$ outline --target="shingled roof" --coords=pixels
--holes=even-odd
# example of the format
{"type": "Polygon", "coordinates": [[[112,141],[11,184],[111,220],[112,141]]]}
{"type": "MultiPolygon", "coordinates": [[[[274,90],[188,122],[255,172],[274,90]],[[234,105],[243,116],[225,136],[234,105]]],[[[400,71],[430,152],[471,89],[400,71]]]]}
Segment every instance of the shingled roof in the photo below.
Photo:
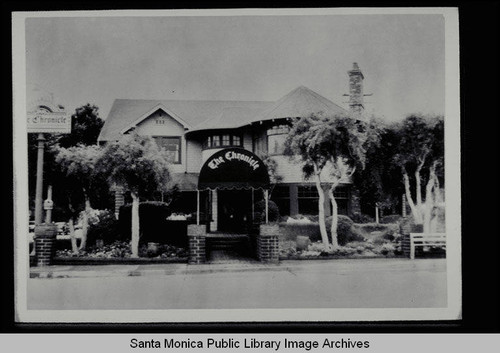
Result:
{"type": "Polygon", "coordinates": [[[259,121],[282,118],[289,118],[304,117],[313,114],[318,114],[322,113],[328,116],[331,116],[337,114],[346,113],[345,109],[337,105],[324,97],[304,86],[300,86],[287,94],[270,107],[266,109],[255,117],[253,121],[259,121]]]}
{"type": "MultiPolygon", "coordinates": [[[[229,108],[235,109],[239,108],[245,111],[249,110],[255,113],[261,111],[272,104],[272,102],[252,101],[206,101],[184,100],[156,100],[116,99],[113,104],[99,136],[99,141],[110,141],[119,139],[121,131],[129,126],[140,117],[155,107],[160,105],[181,118],[190,125],[193,129],[197,129],[197,126],[203,126],[206,128],[219,127],[224,109],[229,108]]],[[[241,119],[248,119],[248,114],[232,115],[241,118],[230,122],[241,126],[249,122],[241,119]]]]}
{"type": "Polygon", "coordinates": [[[208,101],[186,100],[149,100],[119,99],[115,100],[99,136],[99,141],[110,141],[119,139],[123,131],[129,127],[141,117],[156,107],[164,107],[169,112],[173,113],[189,125],[189,131],[213,129],[242,127],[253,122],[278,118],[299,117],[322,113],[332,115],[346,112],[346,110],[306,87],[300,86],[275,102],[257,101],[208,101]]]}

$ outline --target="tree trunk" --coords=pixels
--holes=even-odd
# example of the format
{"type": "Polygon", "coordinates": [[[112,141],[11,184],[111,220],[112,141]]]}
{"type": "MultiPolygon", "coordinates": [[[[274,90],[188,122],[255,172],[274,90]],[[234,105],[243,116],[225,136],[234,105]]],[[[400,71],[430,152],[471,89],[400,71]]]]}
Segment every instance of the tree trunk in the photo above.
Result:
{"type": "Polygon", "coordinates": [[[427,233],[431,232],[431,225],[432,211],[435,204],[433,196],[433,191],[435,184],[435,167],[436,167],[435,163],[429,168],[429,178],[426,187],[426,192],[424,208],[423,216],[423,233],[427,233]]]}
{"type": "Polygon", "coordinates": [[[421,189],[420,169],[421,168],[417,168],[417,169],[415,173],[415,177],[416,193],[416,205],[419,209],[420,208],[422,204],[421,189]]]}
{"type": "Polygon", "coordinates": [[[335,189],[337,185],[333,184],[331,188],[329,189],[328,193],[330,198],[332,209],[331,235],[332,241],[333,250],[337,250],[339,246],[338,241],[338,235],[337,231],[338,225],[338,208],[337,203],[334,196],[334,189],[335,189]]]}
{"type": "Polygon", "coordinates": [[[137,193],[131,192],[132,199],[131,222],[131,249],[133,258],[138,258],[139,239],[140,235],[139,216],[139,197],[137,193]]]}
{"type": "Polygon", "coordinates": [[[82,228],[81,240],[80,247],[81,251],[86,249],[87,238],[88,228],[88,219],[91,208],[89,199],[87,195],[85,195],[85,208],[83,213],[82,228]]]}
{"type": "Polygon", "coordinates": [[[411,195],[410,188],[409,178],[407,172],[403,168],[403,177],[405,190],[405,194],[407,199],[408,204],[410,207],[415,223],[420,224],[422,224],[423,221],[422,216],[420,210],[416,207],[412,197],[411,195]]]}
{"type": "Polygon", "coordinates": [[[72,216],[68,221],[69,227],[70,238],[71,242],[72,250],[73,253],[77,253],[78,251],[77,243],[75,235],[74,221],[72,216]]]}
{"type": "Polygon", "coordinates": [[[70,211],[72,216],[70,218],[68,222],[69,226],[70,237],[72,249],[73,254],[78,252],[78,248],[75,235],[74,221],[74,217],[75,211],[72,205],[71,199],[68,193],[68,207],[70,211]]]}
{"type": "Polygon", "coordinates": [[[439,180],[436,174],[434,172],[434,197],[436,204],[443,204],[444,200],[443,196],[441,192],[439,180]]]}
{"type": "Polygon", "coordinates": [[[329,242],[326,227],[325,219],[324,198],[324,192],[321,186],[320,172],[315,164],[314,168],[315,170],[315,182],[319,197],[318,202],[318,215],[319,219],[318,219],[322,241],[326,252],[329,250],[329,242]]]}

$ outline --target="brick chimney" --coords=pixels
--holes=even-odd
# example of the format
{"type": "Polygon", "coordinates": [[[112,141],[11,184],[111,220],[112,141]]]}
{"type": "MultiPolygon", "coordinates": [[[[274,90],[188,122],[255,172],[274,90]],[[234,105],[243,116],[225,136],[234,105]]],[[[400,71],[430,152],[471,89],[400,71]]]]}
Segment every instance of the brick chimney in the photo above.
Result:
{"type": "Polygon", "coordinates": [[[352,70],[348,71],[349,79],[349,101],[350,113],[357,117],[361,117],[364,112],[364,102],[363,83],[364,77],[357,63],[354,61],[352,70]]]}

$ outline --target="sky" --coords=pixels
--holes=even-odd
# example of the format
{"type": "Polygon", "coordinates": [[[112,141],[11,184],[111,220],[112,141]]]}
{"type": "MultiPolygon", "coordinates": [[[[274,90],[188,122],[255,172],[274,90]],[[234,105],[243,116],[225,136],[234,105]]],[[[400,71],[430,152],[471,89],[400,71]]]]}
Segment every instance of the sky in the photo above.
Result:
{"type": "Polygon", "coordinates": [[[366,99],[366,111],[389,121],[401,120],[410,113],[444,114],[445,90],[444,19],[441,15],[298,15],[294,16],[244,16],[122,17],[50,17],[26,19],[26,83],[29,90],[34,88],[54,94],[55,103],[63,105],[71,113],[79,106],[89,103],[98,105],[101,118],[106,118],[114,99],[256,100],[275,101],[300,85],[304,85],[347,109],[348,77],[347,72],[356,61],[364,75],[364,92],[374,94],[366,99]]]}

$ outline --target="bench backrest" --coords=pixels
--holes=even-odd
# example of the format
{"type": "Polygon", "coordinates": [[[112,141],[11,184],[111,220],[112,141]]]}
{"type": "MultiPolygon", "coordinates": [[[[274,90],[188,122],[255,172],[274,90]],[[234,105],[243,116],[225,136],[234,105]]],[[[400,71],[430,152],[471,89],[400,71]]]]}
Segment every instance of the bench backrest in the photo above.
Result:
{"type": "Polygon", "coordinates": [[[410,233],[410,238],[412,242],[416,244],[425,242],[426,245],[431,245],[433,244],[438,245],[445,244],[446,240],[446,233],[410,233]]]}

